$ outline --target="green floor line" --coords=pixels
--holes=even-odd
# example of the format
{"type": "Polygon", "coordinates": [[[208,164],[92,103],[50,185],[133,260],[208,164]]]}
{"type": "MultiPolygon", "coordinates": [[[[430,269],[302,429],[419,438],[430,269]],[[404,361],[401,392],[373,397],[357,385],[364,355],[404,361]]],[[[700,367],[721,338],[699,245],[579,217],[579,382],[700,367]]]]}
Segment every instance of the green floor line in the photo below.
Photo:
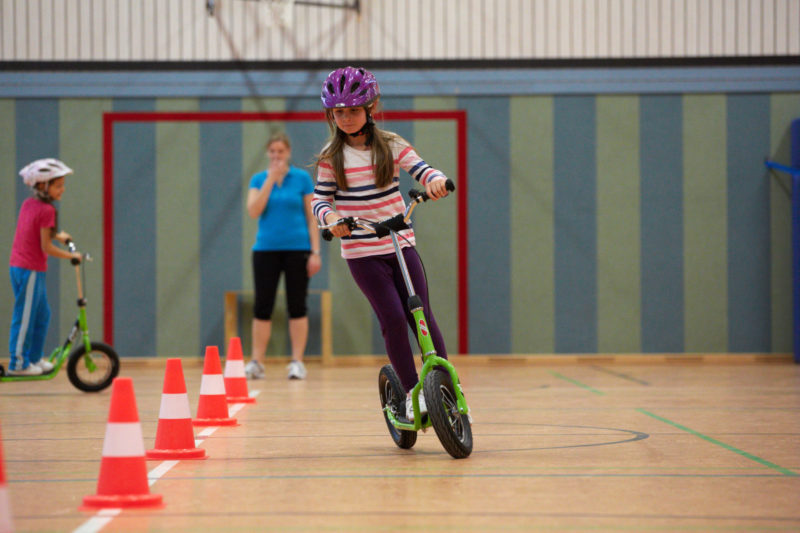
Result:
{"type": "Polygon", "coordinates": [[[798,476],[798,473],[783,467],[744,451],[722,442],[677,423],[650,412],[644,409],[638,408],[636,410],[644,414],[681,430],[689,433],[740,455],[770,468],[778,471],[788,476],[798,476]]]}
{"type": "Polygon", "coordinates": [[[560,379],[564,380],[587,390],[595,394],[604,395],[605,393],[580,382],[571,378],[565,376],[557,372],[549,371],[551,375],[552,375],[560,379]]]}

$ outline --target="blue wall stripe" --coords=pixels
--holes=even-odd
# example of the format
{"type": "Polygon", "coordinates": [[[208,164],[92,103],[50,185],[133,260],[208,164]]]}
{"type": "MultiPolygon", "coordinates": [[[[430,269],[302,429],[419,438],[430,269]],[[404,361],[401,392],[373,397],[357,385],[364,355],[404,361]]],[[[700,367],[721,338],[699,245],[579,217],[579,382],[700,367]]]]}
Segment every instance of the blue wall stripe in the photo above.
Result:
{"type": "Polygon", "coordinates": [[[684,333],[683,228],[682,101],[681,96],[642,96],[640,100],[640,130],[641,218],[642,352],[682,352],[684,348],[684,333]]]}
{"type": "MultiPolygon", "coordinates": [[[[242,130],[239,122],[201,122],[199,126],[200,210],[200,346],[220,345],[224,354],[227,348],[224,344],[224,318],[222,307],[225,291],[238,288],[242,267],[241,249],[242,243],[242,215],[243,203],[240,180],[242,173],[242,130]]],[[[240,111],[242,102],[237,98],[227,99],[200,99],[199,111],[240,111]]]]}
{"type": "Polygon", "coordinates": [[[597,250],[596,193],[597,189],[596,162],[596,127],[595,98],[590,96],[560,96],[554,98],[554,249],[555,283],[555,351],[561,353],[584,353],[597,351],[597,250]]]}
{"type": "Polygon", "coordinates": [[[763,165],[764,156],[770,152],[770,103],[768,94],[730,95],[727,101],[728,244],[728,273],[729,351],[734,352],[767,352],[771,350],[770,251],[769,175],[763,165]]]}
{"type": "Polygon", "coordinates": [[[468,227],[469,347],[471,353],[480,354],[507,353],[511,352],[511,298],[510,213],[511,209],[510,190],[511,163],[510,148],[510,102],[509,98],[468,97],[459,99],[458,107],[467,110],[468,142],[468,172],[469,176],[468,195],[470,223],[468,227]]]}
{"type": "MultiPolygon", "coordinates": [[[[50,157],[59,158],[59,102],[55,99],[32,99],[22,98],[15,101],[16,155],[16,172],[12,178],[16,186],[16,215],[23,201],[32,195],[30,189],[22,183],[21,177],[16,173],[29,163],[37,159],[50,157]]],[[[46,356],[61,340],[61,336],[66,333],[58,331],[60,322],[59,312],[60,306],[60,259],[49,257],[46,278],[47,297],[51,314],[44,350],[46,356]]],[[[78,198],[70,198],[68,182],[61,202],[78,202],[78,198]]],[[[77,229],[71,229],[73,236],[77,229]]],[[[59,220],[59,229],[63,229],[59,220]]]]}
{"type": "MultiPolygon", "coordinates": [[[[156,195],[155,178],[156,160],[155,123],[128,123],[120,122],[114,126],[114,255],[114,339],[115,347],[120,356],[156,356],[156,195]]],[[[155,99],[118,99],[113,102],[113,111],[155,111],[155,99]]]]}

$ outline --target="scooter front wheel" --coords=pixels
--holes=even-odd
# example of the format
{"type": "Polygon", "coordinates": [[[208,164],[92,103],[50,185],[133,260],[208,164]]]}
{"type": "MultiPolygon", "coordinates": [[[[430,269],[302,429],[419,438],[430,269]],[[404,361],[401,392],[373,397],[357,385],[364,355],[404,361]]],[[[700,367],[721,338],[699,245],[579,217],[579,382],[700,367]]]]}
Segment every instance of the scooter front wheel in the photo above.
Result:
{"type": "Polygon", "coordinates": [[[112,347],[100,342],[91,342],[91,351],[88,355],[94,368],[90,369],[86,362],[85,357],[86,351],[85,346],[82,342],[70,353],[67,365],[67,372],[70,382],[78,389],[87,392],[98,392],[108,387],[119,372],[120,363],[118,355],[112,347]]]}
{"type": "MultiPolygon", "coordinates": [[[[390,410],[396,419],[402,415],[405,419],[405,394],[399,379],[391,365],[386,365],[381,368],[379,375],[379,389],[381,408],[390,410]]],[[[393,425],[384,409],[383,413],[390,435],[397,446],[404,449],[409,449],[413,447],[417,439],[417,432],[413,431],[399,429],[393,425]]]]}
{"type": "Polygon", "coordinates": [[[423,386],[429,416],[437,436],[445,449],[451,456],[457,459],[464,458],[471,454],[473,443],[469,416],[459,412],[455,390],[449,373],[439,370],[433,370],[426,376],[423,386]]]}

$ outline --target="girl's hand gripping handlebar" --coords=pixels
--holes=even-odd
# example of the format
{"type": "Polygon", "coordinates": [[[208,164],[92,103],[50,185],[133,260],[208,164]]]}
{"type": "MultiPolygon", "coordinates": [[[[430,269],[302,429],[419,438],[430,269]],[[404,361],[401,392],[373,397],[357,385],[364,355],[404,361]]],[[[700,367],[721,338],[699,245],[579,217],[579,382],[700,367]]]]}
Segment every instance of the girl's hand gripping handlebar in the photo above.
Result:
{"type": "MultiPolygon", "coordinates": [[[[322,231],[323,240],[330,241],[334,235],[329,229],[338,225],[346,225],[351,231],[359,227],[372,231],[379,237],[387,236],[391,231],[397,232],[408,228],[407,224],[411,214],[417,205],[430,199],[428,195],[423,191],[415,189],[410,189],[409,194],[411,201],[407,206],[404,213],[377,223],[356,217],[343,217],[331,224],[318,226],[322,231]]],[[[448,178],[445,183],[446,190],[451,192],[455,190],[454,183],[448,178]]]]}

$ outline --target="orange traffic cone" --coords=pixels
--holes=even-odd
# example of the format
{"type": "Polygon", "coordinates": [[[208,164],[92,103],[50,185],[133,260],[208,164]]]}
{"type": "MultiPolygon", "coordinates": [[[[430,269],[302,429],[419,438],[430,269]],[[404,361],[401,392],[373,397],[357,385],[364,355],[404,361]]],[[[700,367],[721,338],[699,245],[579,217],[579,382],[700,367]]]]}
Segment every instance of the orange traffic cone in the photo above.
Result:
{"type": "Polygon", "coordinates": [[[191,417],[189,401],[180,359],[172,358],[166,360],[166,369],[154,449],[147,450],[146,455],[147,459],[207,459],[206,450],[195,446],[195,442],[191,417]]]}
{"type": "Polygon", "coordinates": [[[225,426],[238,425],[237,419],[229,417],[228,405],[225,396],[225,388],[218,348],[214,346],[207,346],[206,348],[197,415],[193,422],[194,426],[225,426]]]}
{"type": "Polygon", "coordinates": [[[104,442],[98,484],[97,494],[83,498],[84,508],[154,507],[162,505],[162,494],[150,494],[148,481],[143,440],[134,392],[132,378],[118,377],[113,380],[108,422],[104,442]]]}
{"type": "Polygon", "coordinates": [[[246,376],[244,370],[244,362],[242,352],[240,337],[233,337],[230,339],[224,372],[224,382],[226,394],[226,399],[228,403],[255,403],[256,399],[249,396],[246,376]]]}
{"type": "Polygon", "coordinates": [[[2,437],[0,434],[0,533],[9,533],[13,531],[13,525],[11,517],[11,509],[7,490],[2,448],[2,437]]]}

